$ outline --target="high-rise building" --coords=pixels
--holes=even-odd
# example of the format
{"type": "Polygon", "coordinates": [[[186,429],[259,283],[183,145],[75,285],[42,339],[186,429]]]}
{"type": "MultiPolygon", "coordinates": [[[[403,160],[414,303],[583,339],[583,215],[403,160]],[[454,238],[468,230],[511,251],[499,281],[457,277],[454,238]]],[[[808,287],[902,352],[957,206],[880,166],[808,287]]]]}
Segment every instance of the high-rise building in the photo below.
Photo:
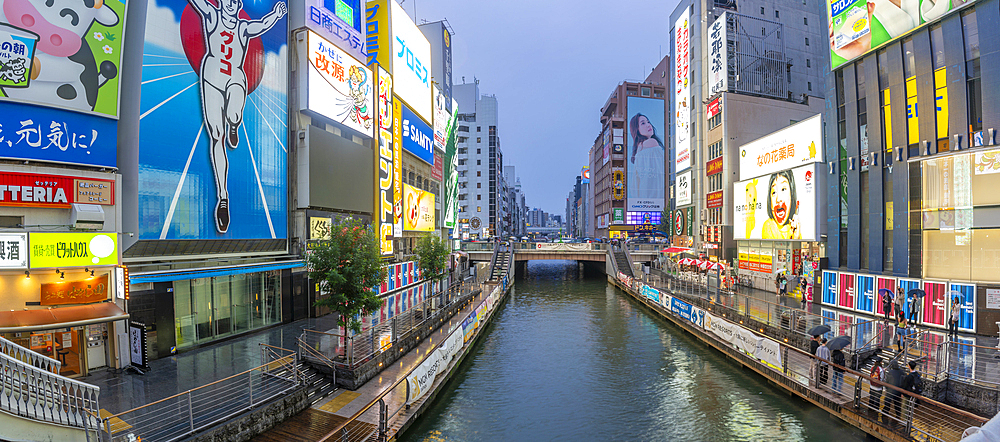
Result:
{"type": "Polygon", "coordinates": [[[734,185],[740,177],[754,172],[740,169],[741,146],[770,133],[823,112],[824,76],[829,62],[824,2],[813,0],[745,1],[689,0],[681,2],[671,15],[671,67],[663,74],[653,74],[647,81],[669,80],[671,151],[669,160],[670,170],[671,220],[685,220],[673,229],[672,240],[675,245],[696,247],[699,251],[728,261],[736,258],[737,251],[749,253],[750,242],[737,242],[732,226],[734,219],[734,185]]]}
{"type": "Polygon", "coordinates": [[[494,95],[480,95],[477,79],[472,83],[466,83],[454,85],[454,94],[459,106],[457,134],[459,185],[459,219],[469,219],[470,238],[487,238],[504,234],[507,195],[504,189],[503,159],[498,128],[498,101],[494,95]]]}
{"type": "Polygon", "coordinates": [[[954,3],[937,11],[914,11],[909,5],[889,6],[899,16],[890,20],[876,9],[868,26],[871,36],[855,41],[836,27],[822,46],[831,51],[829,63],[833,70],[826,83],[825,145],[828,205],[826,254],[830,270],[824,273],[820,302],[871,312],[870,300],[852,293],[865,293],[875,277],[878,287],[922,288],[926,293],[916,323],[943,328],[955,296],[960,300],[959,329],[991,335],[999,330],[992,319],[976,321],[976,314],[990,307],[984,286],[1000,282],[1000,273],[996,272],[1000,250],[1000,220],[995,214],[1000,171],[996,134],[1000,127],[1000,105],[992,98],[1000,88],[1000,71],[992,68],[1000,62],[1000,32],[996,2],[954,3]],[[918,17],[920,25],[897,17],[918,17]]]}

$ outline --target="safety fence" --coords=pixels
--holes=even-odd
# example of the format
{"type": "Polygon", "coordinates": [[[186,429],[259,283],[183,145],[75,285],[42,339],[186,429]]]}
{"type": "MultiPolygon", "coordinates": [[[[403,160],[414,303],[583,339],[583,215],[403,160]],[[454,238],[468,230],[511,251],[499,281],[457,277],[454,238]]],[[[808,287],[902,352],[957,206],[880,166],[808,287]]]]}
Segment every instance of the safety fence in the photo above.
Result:
{"type": "Polygon", "coordinates": [[[13,347],[20,347],[8,341],[8,345],[0,355],[0,409],[13,415],[44,422],[80,428],[88,431],[97,429],[99,387],[74,380],[49,371],[58,369],[58,362],[31,356],[24,352],[13,347]],[[15,357],[10,352],[20,356],[15,357]]]}
{"type": "Polygon", "coordinates": [[[457,362],[456,356],[491,317],[514,277],[514,265],[509,265],[498,282],[484,284],[479,294],[462,300],[461,310],[471,306],[470,312],[451,322],[448,336],[425,353],[425,358],[357,412],[326,435],[320,441],[358,442],[367,441],[383,442],[390,439],[412,411],[409,406],[429,392],[437,376],[447,372],[450,367],[457,362]]]}
{"type": "Polygon", "coordinates": [[[430,296],[405,311],[357,334],[345,334],[333,332],[305,329],[299,340],[299,345],[310,349],[303,355],[312,359],[328,361],[342,368],[354,369],[371,360],[382,352],[391,348],[413,330],[442,319],[443,312],[455,303],[465,299],[473,292],[480,289],[482,285],[474,280],[469,280],[453,284],[446,290],[430,296]]]}
{"type": "Polygon", "coordinates": [[[867,426],[884,435],[893,434],[914,440],[937,441],[959,441],[966,428],[982,426],[987,419],[896,387],[906,373],[897,366],[891,366],[885,383],[876,382],[873,391],[871,374],[830,363],[783,341],[763,336],[730,319],[734,311],[720,305],[717,311],[705,310],[662,292],[655,294],[655,299],[640,294],[641,281],[618,281],[638,297],[663,314],[674,316],[679,324],[699,330],[702,338],[721,350],[735,357],[761,374],[801,395],[807,396],[835,412],[848,421],[866,420],[867,426]]]}
{"type": "Polygon", "coordinates": [[[131,442],[136,440],[162,442],[176,441],[223,422],[289,392],[300,385],[299,361],[295,351],[261,344],[261,348],[264,364],[254,368],[178,394],[123,412],[101,417],[102,440],[114,442],[131,442]]]}

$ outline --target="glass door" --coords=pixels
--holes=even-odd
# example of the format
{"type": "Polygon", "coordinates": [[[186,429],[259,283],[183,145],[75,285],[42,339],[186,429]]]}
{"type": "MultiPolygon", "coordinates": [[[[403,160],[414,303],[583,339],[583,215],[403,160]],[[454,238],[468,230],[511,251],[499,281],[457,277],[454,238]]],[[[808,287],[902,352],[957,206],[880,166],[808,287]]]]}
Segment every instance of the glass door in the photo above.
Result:
{"type": "Polygon", "coordinates": [[[212,298],[214,302],[214,321],[216,337],[228,335],[232,333],[232,328],[233,324],[232,317],[232,300],[230,290],[230,275],[213,277],[212,292],[212,298]]]}

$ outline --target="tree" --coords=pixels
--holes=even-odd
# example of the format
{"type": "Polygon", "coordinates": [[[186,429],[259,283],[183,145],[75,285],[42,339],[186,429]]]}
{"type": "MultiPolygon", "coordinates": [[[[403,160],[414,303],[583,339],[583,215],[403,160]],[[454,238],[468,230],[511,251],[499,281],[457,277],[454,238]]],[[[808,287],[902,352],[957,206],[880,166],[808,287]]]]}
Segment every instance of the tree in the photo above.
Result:
{"type": "Polygon", "coordinates": [[[667,236],[671,236],[672,229],[670,225],[672,220],[672,218],[669,211],[666,210],[661,212],[661,218],[659,223],[656,229],[666,234],[667,236]]]}
{"type": "Polygon", "coordinates": [[[333,224],[329,230],[326,240],[321,241],[310,253],[307,257],[310,278],[318,282],[326,297],[315,301],[316,306],[324,306],[339,314],[338,326],[358,334],[361,330],[361,323],[358,318],[372,314],[380,308],[382,303],[374,289],[386,279],[387,272],[381,261],[381,253],[377,237],[373,228],[354,218],[345,218],[333,224]]]}
{"type": "Polygon", "coordinates": [[[446,274],[446,264],[449,251],[441,238],[435,235],[427,235],[420,239],[416,248],[416,252],[418,256],[418,264],[423,277],[428,280],[434,281],[438,281],[444,278],[446,274]]]}

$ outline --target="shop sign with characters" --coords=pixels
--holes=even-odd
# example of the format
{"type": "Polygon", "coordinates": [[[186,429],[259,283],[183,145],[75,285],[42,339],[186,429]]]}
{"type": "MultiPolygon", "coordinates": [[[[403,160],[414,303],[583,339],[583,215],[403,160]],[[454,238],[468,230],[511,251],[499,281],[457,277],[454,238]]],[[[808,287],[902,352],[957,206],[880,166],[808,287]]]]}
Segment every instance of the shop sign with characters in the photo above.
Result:
{"type": "Polygon", "coordinates": [[[744,180],[804,165],[823,161],[822,138],[822,118],[820,113],[812,117],[781,130],[765,136],[740,147],[740,179],[744,180]]]}
{"type": "Polygon", "coordinates": [[[74,232],[40,233],[30,232],[29,237],[30,249],[29,262],[30,268],[90,267],[97,266],[115,265],[119,263],[118,254],[117,233],[92,233],[74,232]]]}
{"type": "Polygon", "coordinates": [[[372,71],[363,64],[341,49],[315,33],[308,32],[308,88],[302,88],[305,108],[351,129],[366,137],[373,137],[377,123],[374,116],[375,81],[372,71]]]}
{"type": "Polygon", "coordinates": [[[0,269],[24,269],[28,267],[28,249],[27,234],[21,233],[0,233],[0,269]]]}

